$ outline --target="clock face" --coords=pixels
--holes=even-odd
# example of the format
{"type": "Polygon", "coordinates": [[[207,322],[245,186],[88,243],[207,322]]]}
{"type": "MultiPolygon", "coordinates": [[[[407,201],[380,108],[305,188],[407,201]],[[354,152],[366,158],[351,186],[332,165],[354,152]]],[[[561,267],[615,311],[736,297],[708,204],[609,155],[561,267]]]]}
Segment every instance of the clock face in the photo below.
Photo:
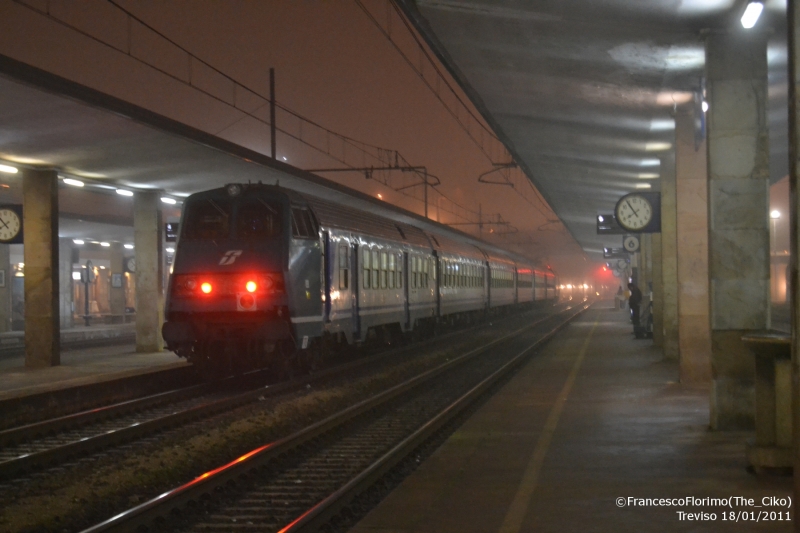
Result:
{"type": "Polygon", "coordinates": [[[623,242],[623,246],[626,251],[630,252],[634,252],[638,251],[639,247],[639,241],[638,237],[632,235],[624,236],[623,242]]]}
{"type": "Polygon", "coordinates": [[[127,259],[126,264],[127,270],[130,272],[135,272],[135,258],[132,257],[127,259]]]}
{"type": "Polygon", "coordinates": [[[2,208],[0,211],[0,241],[9,241],[15,238],[19,234],[21,227],[21,222],[20,218],[16,212],[10,209],[2,208]]]}
{"type": "Polygon", "coordinates": [[[643,196],[636,194],[630,194],[623,197],[618,203],[616,209],[616,213],[617,221],[622,228],[631,231],[638,231],[643,229],[651,222],[653,215],[653,209],[649,201],[643,196]]]}

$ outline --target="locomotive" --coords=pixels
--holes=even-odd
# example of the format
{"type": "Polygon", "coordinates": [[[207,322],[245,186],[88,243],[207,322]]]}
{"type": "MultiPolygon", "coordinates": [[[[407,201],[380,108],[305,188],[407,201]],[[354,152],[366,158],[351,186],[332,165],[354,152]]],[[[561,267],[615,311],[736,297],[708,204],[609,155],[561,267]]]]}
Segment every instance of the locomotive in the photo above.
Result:
{"type": "Polygon", "coordinates": [[[536,269],[528,260],[500,251],[443,226],[425,224],[426,230],[412,224],[276,186],[234,183],[222,188],[193,194],[185,202],[167,298],[165,323],[162,332],[167,348],[200,368],[213,371],[271,366],[280,373],[306,364],[327,350],[364,343],[370,339],[390,339],[433,330],[437,324],[473,321],[486,315],[551,303],[558,298],[555,274],[548,269],[536,269]]]}

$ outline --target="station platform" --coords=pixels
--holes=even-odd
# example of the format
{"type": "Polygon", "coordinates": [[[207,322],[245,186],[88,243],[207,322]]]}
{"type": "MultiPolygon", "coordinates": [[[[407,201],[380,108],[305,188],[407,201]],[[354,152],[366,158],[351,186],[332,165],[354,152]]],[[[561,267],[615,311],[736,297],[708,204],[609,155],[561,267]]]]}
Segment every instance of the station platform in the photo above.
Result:
{"type": "MultiPolygon", "coordinates": [[[[123,324],[106,324],[85,326],[81,325],[61,329],[61,340],[65,345],[87,341],[95,341],[119,338],[129,338],[132,342],[135,337],[135,324],[131,323],[123,324]]],[[[24,331],[10,331],[0,333],[0,360],[5,354],[17,352],[24,348],[24,331]]],[[[66,345],[64,349],[70,349],[66,345]]]]}
{"type": "Polygon", "coordinates": [[[664,360],[651,340],[634,340],[627,311],[614,310],[612,302],[596,304],[554,338],[384,500],[352,529],[351,533],[542,532],[792,531],[794,514],[784,500],[792,496],[792,477],[747,473],[744,446],[753,432],[713,432],[709,430],[709,389],[678,384],[678,363],[664,360]],[[729,507],[707,498],[731,498],[729,507]]]}

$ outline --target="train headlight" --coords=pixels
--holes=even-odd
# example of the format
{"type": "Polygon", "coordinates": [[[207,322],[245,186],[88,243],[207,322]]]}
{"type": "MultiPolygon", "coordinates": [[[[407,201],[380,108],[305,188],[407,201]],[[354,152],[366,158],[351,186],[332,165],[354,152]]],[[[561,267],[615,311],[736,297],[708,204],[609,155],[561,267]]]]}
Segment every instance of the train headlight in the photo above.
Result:
{"type": "Polygon", "coordinates": [[[231,196],[238,196],[241,192],[242,190],[241,185],[237,184],[229,184],[226,188],[227,193],[231,196]]]}
{"type": "Polygon", "coordinates": [[[207,282],[203,282],[200,287],[202,292],[206,294],[208,294],[212,292],[212,285],[207,282]]]}
{"type": "Polygon", "coordinates": [[[257,286],[256,282],[252,281],[247,281],[245,285],[247,292],[252,293],[256,291],[257,290],[257,286]]]}

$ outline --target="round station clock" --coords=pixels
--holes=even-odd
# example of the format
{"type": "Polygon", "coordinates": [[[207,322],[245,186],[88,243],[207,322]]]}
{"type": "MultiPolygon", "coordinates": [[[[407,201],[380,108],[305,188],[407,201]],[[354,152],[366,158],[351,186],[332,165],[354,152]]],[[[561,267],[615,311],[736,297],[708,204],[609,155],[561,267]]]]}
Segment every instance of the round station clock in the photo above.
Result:
{"type": "Polygon", "coordinates": [[[127,271],[132,273],[135,272],[136,266],[135,257],[130,257],[125,260],[125,266],[127,271]]]}
{"type": "Polygon", "coordinates": [[[8,208],[0,208],[0,242],[7,242],[12,240],[17,237],[22,227],[20,218],[16,211],[8,208]]]}
{"type": "Polygon", "coordinates": [[[649,200],[640,194],[632,193],[622,197],[618,202],[615,209],[615,214],[619,225],[624,229],[630,231],[642,231],[651,221],[653,217],[653,208],[649,200]]]}

